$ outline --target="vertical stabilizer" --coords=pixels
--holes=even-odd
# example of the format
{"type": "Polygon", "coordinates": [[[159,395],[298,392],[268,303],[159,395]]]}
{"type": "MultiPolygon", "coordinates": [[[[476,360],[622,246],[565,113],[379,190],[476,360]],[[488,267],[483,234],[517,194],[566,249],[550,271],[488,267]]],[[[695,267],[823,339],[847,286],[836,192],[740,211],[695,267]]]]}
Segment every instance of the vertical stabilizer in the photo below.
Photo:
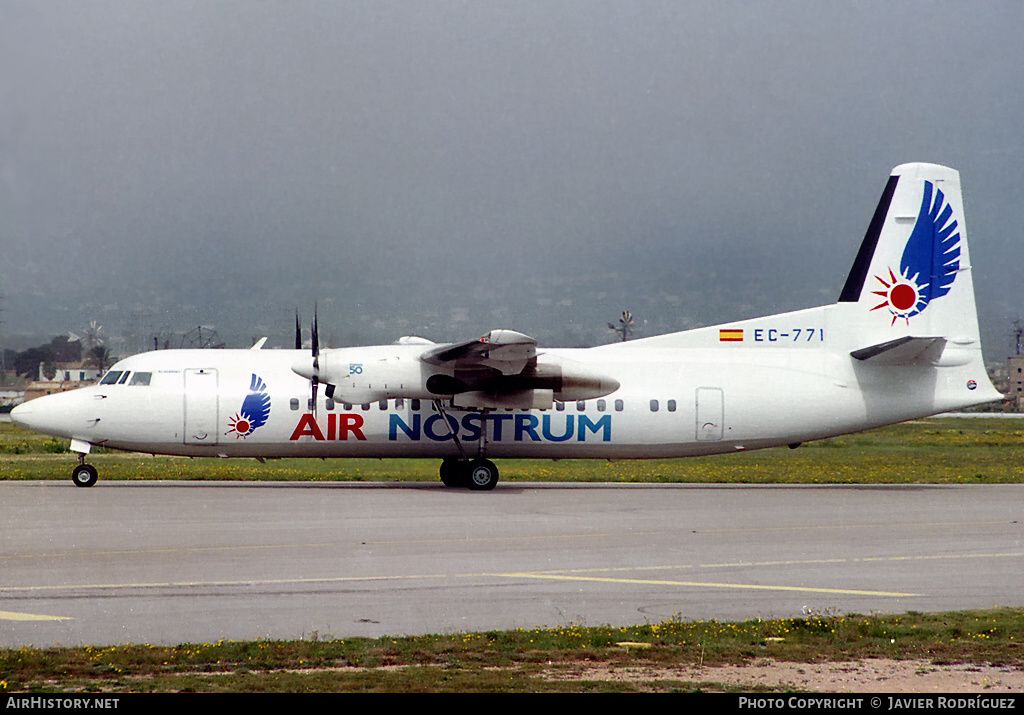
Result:
{"type": "Polygon", "coordinates": [[[908,337],[940,337],[959,346],[980,347],[979,335],[963,211],[959,172],[940,165],[916,163],[900,165],[893,170],[839,299],[839,304],[855,304],[843,310],[859,343],[864,347],[908,337]]]}
{"type": "MultiPolygon", "coordinates": [[[[993,401],[1001,397],[989,382],[983,362],[958,171],[934,164],[912,163],[894,168],[838,301],[833,325],[840,326],[841,343],[855,362],[871,370],[898,367],[940,368],[938,372],[902,372],[890,375],[878,383],[880,392],[902,389],[915,396],[930,394],[930,411],[948,410],[993,401]]],[[[868,373],[860,373],[859,379],[868,380],[868,373]]],[[[882,373],[870,373],[877,379],[882,373]]]]}

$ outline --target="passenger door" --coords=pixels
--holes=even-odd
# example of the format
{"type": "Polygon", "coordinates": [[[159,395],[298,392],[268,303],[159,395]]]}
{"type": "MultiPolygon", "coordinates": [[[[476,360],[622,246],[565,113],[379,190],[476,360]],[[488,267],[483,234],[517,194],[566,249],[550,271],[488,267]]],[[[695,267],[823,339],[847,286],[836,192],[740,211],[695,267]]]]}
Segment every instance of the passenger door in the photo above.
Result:
{"type": "Polygon", "coordinates": [[[184,444],[217,445],[219,431],[218,394],[218,375],[215,369],[186,369],[184,373],[184,444]]]}

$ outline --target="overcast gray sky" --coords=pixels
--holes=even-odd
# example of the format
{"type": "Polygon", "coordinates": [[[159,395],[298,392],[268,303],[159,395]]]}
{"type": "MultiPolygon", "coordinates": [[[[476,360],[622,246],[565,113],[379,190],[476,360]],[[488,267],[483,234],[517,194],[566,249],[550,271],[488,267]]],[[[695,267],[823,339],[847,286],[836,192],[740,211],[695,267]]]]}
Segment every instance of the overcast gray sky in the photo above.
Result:
{"type": "Polygon", "coordinates": [[[0,3],[0,280],[4,340],[78,332],[93,318],[127,350],[145,348],[148,334],[211,324],[234,345],[263,334],[287,346],[296,307],[308,318],[319,302],[321,329],[334,344],[389,342],[403,333],[456,341],[499,326],[522,330],[549,344],[593,344],[614,339],[604,324],[631,308],[649,334],[827,303],[836,299],[891,167],[911,160],[945,163],[961,170],[986,355],[992,360],[1009,350],[1011,321],[1024,315],[1020,286],[1024,213],[1024,2],[702,2],[630,0],[286,2],[108,1],[0,3]]]}

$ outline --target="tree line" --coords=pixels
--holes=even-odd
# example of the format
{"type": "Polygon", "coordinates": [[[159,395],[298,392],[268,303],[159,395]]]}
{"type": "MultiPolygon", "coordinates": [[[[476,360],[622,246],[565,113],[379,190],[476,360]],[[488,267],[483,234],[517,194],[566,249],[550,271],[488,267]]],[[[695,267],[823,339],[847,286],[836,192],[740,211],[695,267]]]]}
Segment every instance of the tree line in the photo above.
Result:
{"type": "Polygon", "coordinates": [[[39,375],[39,365],[43,364],[43,376],[50,380],[57,374],[57,364],[62,363],[81,363],[85,366],[104,372],[112,362],[109,349],[103,345],[94,345],[91,349],[85,350],[80,340],[70,340],[67,336],[57,336],[48,343],[18,352],[10,349],[4,350],[4,365],[18,376],[22,376],[31,379],[37,379],[39,375]]]}

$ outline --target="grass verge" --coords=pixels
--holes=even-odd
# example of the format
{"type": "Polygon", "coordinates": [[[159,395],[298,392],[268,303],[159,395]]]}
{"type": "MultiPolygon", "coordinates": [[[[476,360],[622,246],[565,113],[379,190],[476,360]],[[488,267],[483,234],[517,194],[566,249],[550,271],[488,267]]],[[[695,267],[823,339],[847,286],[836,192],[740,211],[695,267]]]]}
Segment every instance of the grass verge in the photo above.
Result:
{"type": "MultiPolygon", "coordinates": [[[[780,448],[702,458],[608,462],[589,460],[500,460],[502,481],[654,482],[824,484],[1011,483],[1024,481],[1024,425],[1021,420],[931,418],[807,444],[795,450],[780,448]]],[[[251,459],[156,457],[98,450],[88,458],[99,470],[102,480],[135,480],[400,481],[437,481],[438,459],[282,459],[261,464],[251,459]]],[[[0,423],[0,480],[68,479],[75,456],[66,453],[66,443],[26,431],[11,423],[0,423]]]]}
{"type": "Polygon", "coordinates": [[[987,664],[1024,669],[1024,610],[995,609],[986,611],[869,616],[822,613],[799,618],[728,623],[674,619],[666,622],[622,628],[569,625],[565,627],[431,636],[335,639],[314,637],[299,641],[219,642],[168,647],[148,645],[65,648],[23,648],[0,650],[0,692],[546,692],[683,691],[709,688],[681,679],[587,679],[593,669],[667,669],[774,661],[817,662],[882,658],[922,660],[938,665],[957,663],[987,664]]]}

